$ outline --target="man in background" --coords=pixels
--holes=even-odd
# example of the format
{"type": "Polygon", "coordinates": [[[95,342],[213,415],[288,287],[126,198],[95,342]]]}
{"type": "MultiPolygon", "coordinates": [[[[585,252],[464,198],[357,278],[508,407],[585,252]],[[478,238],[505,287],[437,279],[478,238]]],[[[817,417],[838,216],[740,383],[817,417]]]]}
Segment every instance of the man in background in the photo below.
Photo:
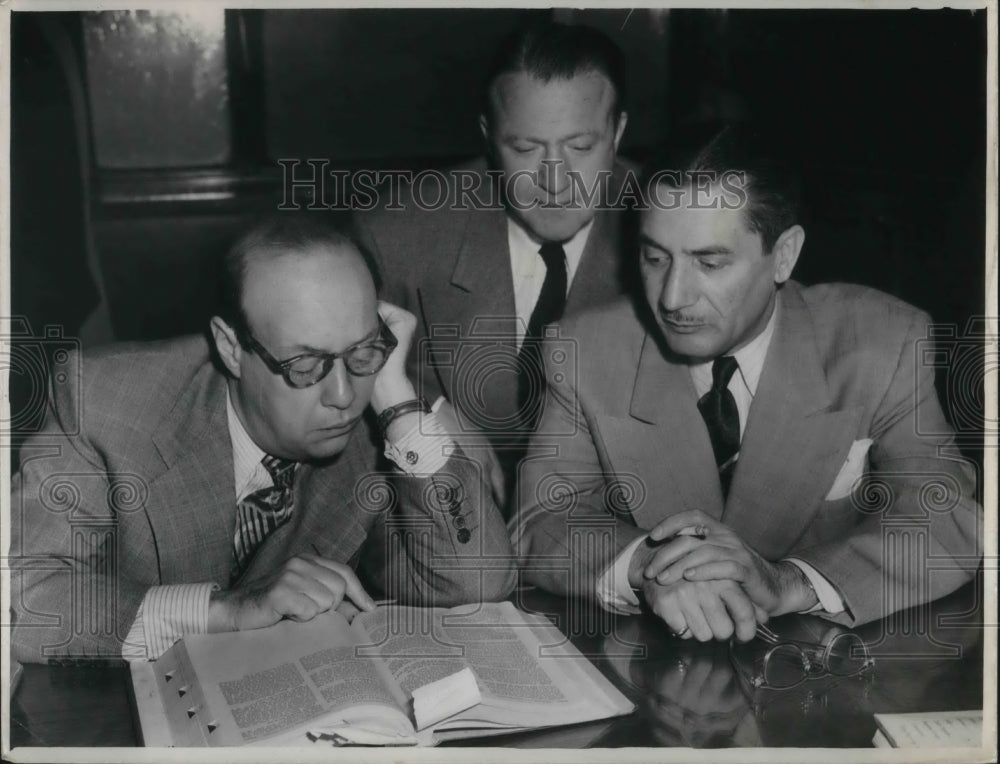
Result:
{"type": "Polygon", "coordinates": [[[922,362],[921,341],[928,338],[929,316],[897,299],[867,288],[839,283],[804,287],[790,279],[804,242],[792,177],[766,135],[731,126],[715,136],[690,161],[657,163],[651,168],[640,229],[640,265],[646,303],[639,313],[627,302],[582,314],[562,327],[579,345],[580,370],[575,380],[551,383],[541,432],[579,422],[575,435],[562,439],[554,456],[543,441],[530,447],[520,486],[520,512],[513,526],[515,548],[529,581],[556,592],[590,597],[606,609],[629,612],[651,609],[681,638],[751,640],[758,622],[786,613],[812,613],[852,627],[944,595],[973,577],[980,563],[982,527],[973,470],[960,456],[934,390],[934,369],[922,362]]]}
{"type": "Polygon", "coordinates": [[[547,23],[517,31],[499,49],[487,80],[480,124],[487,156],[447,172],[449,205],[433,210],[422,204],[420,187],[405,188],[398,205],[385,200],[378,210],[355,214],[360,239],[386,272],[385,295],[418,316],[415,351],[409,361],[410,374],[428,400],[443,398],[439,413],[470,452],[474,448],[488,467],[499,504],[509,495],[527,436],[535,427],[544,398],[542,360],[546,325],[580,309],[605,303],[626,292],[627,275],[621,254],[622,221],[618,201],[626,182],[626,168],[617,162],[616,153],[626,126],[624,61],[620,49],[602,33],[589,27],[547,23]]]}
{"type": "Polygon", "coordinates": [[[185,633],[260,628],[284,619],[307,620],[346,601],[363,611],[375,607],[358,574],[399,601],[431,606],[503,598],[513,586],[505,528],[473,462],[464,459],[406,377],[405,360],[416,321],[410,313],[377,299],[375,272],[350,240],[303,217],[285,214],[259,224],[232,248],[224,262],[222,307],[211,321],[212,347],[200,336],[149,344],[114,346],[80,359],[82,386],[56,385],[44,428],[26,443],[11,497],[13,658],[29,663],[61,656],[155,658],[185,633]],[[389,513],[422,527],[412,534],[386,532],[389,513]],[[398,467],[390,477],[377,469],[382,448],[398,467]],[[369,437],[366,416],[369,405],[378,420],[378,446],[369,437]],[[495,558],[493,570],[480,571],[483,555],[495,558]]]}

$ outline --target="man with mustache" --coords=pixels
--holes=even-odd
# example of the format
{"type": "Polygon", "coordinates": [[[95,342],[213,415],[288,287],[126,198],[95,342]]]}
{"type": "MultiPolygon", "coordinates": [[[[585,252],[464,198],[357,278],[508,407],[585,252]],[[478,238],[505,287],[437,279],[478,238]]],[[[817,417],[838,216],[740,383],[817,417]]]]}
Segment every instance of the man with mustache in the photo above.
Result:
{"type": "Polygon", "coordinates": [[[405,359],[416,321],[408,312],[377,299],[375,271],[350,240],[301,214],[277,215],[245,234],[224,257],[221,309],[211,320],[211,346],[200,336],[143,345],[112,346],[81,359],[81,385],[55,385],[44,429],[25,444],[11,491],[13,658],[27,663],[64,658],[155,658],[185,633],[261,628],[285,618],[303,621],[346,602],[366,611],[375,606],[362,578],[399,601],[431,606],[504,598],[514,585],[505,526],[493,502],[479,490],[480,473],[461,455],[406,376],[405,359]],[[364,420],[369,405],[377,419],[377,446],[364,420]],[[398,467],[391,476],[377,462],[382,450],[398,467]],[[496,559],[489,571],[479,570],[483,554],[496,559]],[[410,529],[392,532],[397,517],[410,529]]]}
{"type": "Polygon", "coordinates": [[[805,287],[790,279],[806,236],[796,213],[795,183],[764,135],[732,126],[718,134],[689,161],[653,164],[640,229],[640,264],[646,302],[639,314],[627,303],[581,315],[563,325],[564,332],[578,343],[580,370],[575,381],[551,382],[541,431],[578,427],[552,454],[547,443],[532,444],[521,473],[519,515],[513,524],[514,545],[528,580],[550,590],[588,597],[608,609],[630,612],[648,607],[682,638],[750,640],[758,622],[783,613],[812,612],[847,625],[860,624],[944,595],[974,576],[981,553],[981,521],[972,468],[959,454],[934,391],[934,368],[922,362],[921,341],[928,337],[929,316],[900,301],[865,287],[837,283],[805,287]]]}

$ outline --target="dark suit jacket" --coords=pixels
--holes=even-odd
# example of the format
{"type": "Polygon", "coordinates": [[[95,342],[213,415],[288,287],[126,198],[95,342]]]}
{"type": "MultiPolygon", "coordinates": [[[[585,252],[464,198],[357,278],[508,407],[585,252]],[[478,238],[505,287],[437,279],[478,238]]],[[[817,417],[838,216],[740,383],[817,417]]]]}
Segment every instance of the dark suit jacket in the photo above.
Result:
{"type": "Polygon", "coordinates": [[[573,380],[550,382],[548,406],[520,471],[520,513],[512,524],[515,550],[531,582],[558,591],[593,595],[597,577],[628,543],[669,515],[696,508],[720,519],[767,559],[800,558],[822,573],[841,593],[848,611],[837,620],[859,624],[955,590],[978,569],[982,529],[972,467],[960,457],[934,390],[934,368],[924,361],[929,317],[908,305],[870,289],[842,284],[805,288],[791,281],[782,290],[779,316],[749,416],[727,502],[723,498],[706,427],[697,409],[695,391],[687,366],[665,353],[626,303],[581,315],[563,327],[578,344],[580,374],[573,380]],[[853,447],[863,453],[866,440],[872,443],[847,491],[831,491],[853,447]],[[545,432],[572,432],[561,439],[545,432]]]}
{"type": "MultiPolygon", "coordinates": [[[[410,375],[429,402],[443,393],[452,402],[465,426],[486,431],[497,446],[509,442],[517,427],[518,396],[516,366],[515,302],[508,243],[507,215],[491,192],[484,159],[449,171],[449,199],[461,198],[454,187],[461,172],[474,177],[479,201],[492,209],[475,209],[471,203],[460,209],[421,210],[404,191],[401,199],[402,209],[383,208],[355,215],[355,228],[361,241],[378,262],[384,278],[383,297],[418,316],[418,327],[409,364],[410,375]]],[[[566,315],[609,302],[626,293],[631,261],[622,253],[623,215],[620,210],[598,211],[567,298],[566,315]]],[[[619,164],[611,177],[608,199],[617,199],[627,169],[619,164]]]]}
{"type": "MultiPolygon", "coordinates": [[[[83,358],[81,379],[55,386],[43,431],[25,444],[20,471],[11,484],[13,657],[35,662],[56,655],[117,656],[147,588],[165,583],[215,582],[226,588],[232,561],[236,511],[232,452],[227,422],[225,378],[211,364],[205,339],[194,337],[142,346],[116,346],[83,358]]],[[[457,455],[430,480],[396,475],[391,482],[376,467],[377,448],[359,431],[340,455],[325,465],[302,465],[295,480],[295,511],[291,520],[267,538],[252,560],[243,580],[259,578],[298,553],[318,551],[324,556],[356,566],[362,555],[392,563],[367,571],[375,583],[405,601],[440,605],[506,597],[513,585],[506,530],[492,500],[477,489],[480,481],[474,464],[457,455]],[[453,516],[461,515],[471,535],[463,544],[453,516]],[[497,558],[492,570],[479,576],[484,556],[497,558]],[[391,508],[405,528],[386,525],[391,508]]]]}

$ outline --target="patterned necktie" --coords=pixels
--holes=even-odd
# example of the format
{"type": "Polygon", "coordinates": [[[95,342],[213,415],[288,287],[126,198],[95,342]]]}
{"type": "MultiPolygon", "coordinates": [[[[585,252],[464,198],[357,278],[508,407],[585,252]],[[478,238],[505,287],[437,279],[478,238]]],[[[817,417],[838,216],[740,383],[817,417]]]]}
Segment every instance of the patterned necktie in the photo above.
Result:
{"type": "Polygon", "coordinates": [[[544,369],[541,348],[544,327],[561,319],[565,307],[568,279],[565,253],[562,244],[547,242],[541,246],[539,252],[546,266],[546,273],[538,299],[531,314],[520,353],[519,398],[521,417],[520,427],[528,433],[536,426],[544,395],[544,369]]]}
{"type": "Polygon", "coordinates": [[[234,564],[231,576],[231,583],[236,581],[245,570],[254,553],[267,536],[287,521],[291,516],[293,509],[293,493],[292,489],[297,463],[265,455],[261,462],[272,478],[273,486],[254,491],[238,503],[236,530],[234,536],[234,564]]]}
{"type": "Polygon", "coordinates": [[[729,382],[739,365],[733,356],[723,356],[715,360],[712,367],[713,383],[711,389],[698,400],[698,408],[706,423],[719,473],[724,497],[727,497],[740,446],[740,429],[739,414],[734,396],[728,389],[729,382]]]}

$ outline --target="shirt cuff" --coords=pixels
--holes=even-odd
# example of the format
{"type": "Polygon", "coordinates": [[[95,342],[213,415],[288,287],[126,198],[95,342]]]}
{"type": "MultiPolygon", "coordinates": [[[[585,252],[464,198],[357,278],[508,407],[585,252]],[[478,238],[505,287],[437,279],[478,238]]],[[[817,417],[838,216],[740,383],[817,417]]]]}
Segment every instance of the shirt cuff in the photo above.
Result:
{"type": "Polygon", "coordinates": [[[126,661],[155,660],[185,634],[207,632],[210,594],[220,588],[216,583],[197,583],[176,585],[154,586],[147,591],[123,645],[122,656],[126,661]]]}
{"type": "Polygon", "coordinates": [[[414,425],[395,442],[386,441],[385,456],[391,460],[406,474],[421,477],[427,477],[436,473],[446,464],[456,445],[434,412],[420,415],[414,425]]]}
{"type": "Polygon", "coordinates": [[[785,561],[792,563],[802,571],[815,592],[818,600],[816,604],[808,610],[802,612],[808,614],[823,611],[832,615],[843,612],[845,608],[842,597],[833,585],[821,574],[809,564],[801,560],[788,557],[785,561]]]}
{"type": "Polygon", "coordinates": [[[630,587],[628,579],[628,572],[631,560],[638,546],[646,541],[648,533],[636,539],[623,549],[612,564],[608,566],[597,581],[596,594],[599,604],[607,610],[620,614],[637,614],[641,612],[638,598],[634,590],[630,587]]]}

